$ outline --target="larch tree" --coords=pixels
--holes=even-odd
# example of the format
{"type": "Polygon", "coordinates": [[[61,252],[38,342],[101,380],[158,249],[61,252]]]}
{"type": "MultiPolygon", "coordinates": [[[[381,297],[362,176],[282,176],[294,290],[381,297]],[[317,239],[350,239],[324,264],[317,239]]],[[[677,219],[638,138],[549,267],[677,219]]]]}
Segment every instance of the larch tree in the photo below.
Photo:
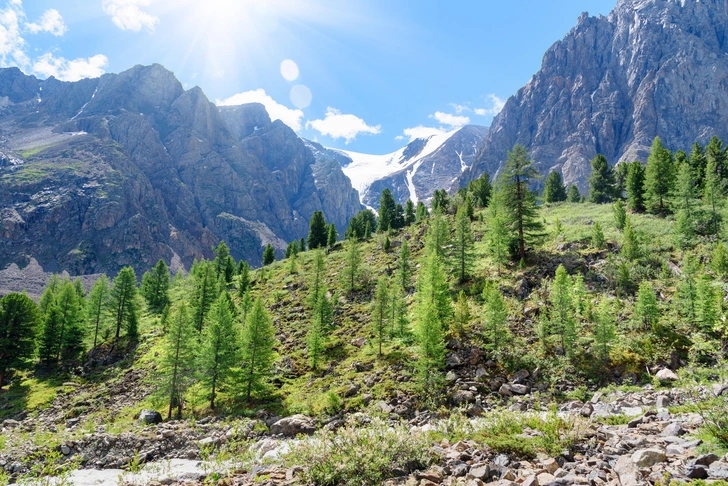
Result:
{"type": "Polygon", "coordinates": [[[234,305],[227,292],[222,292],[211,309],[208,325],[204,328],[199,352],[197,369],[200,375],[200,382],[210,390],[210,409],[214,410],[217,393],[220,387],[230,383],[234,367],[238,364],[239,358],[238,333],[235,327],[233,313],[234,305]]]}
{"type": "Polygon", "coordinates": [[[458,295],[458,298],[455,305],[453,324],[454,322],[454,329],[460,336],[464,335],[471,321],[471,315],[469,303],[464,291],[462,289],[458,295]]]}
{"type": "Polygon", "coordinates": [[[645,210],[644,192],[645,176],[645,167],[638,161],[628,163],[628,168],[626,181],[627,207],[633,212],[641,212],[645,210]]]}
{"type": "Polygon", "coordinates": [[[491,350],[497,353],[501,352],[508,341],[510,335],[507,324],[507,312],[502,294],[494,285],[490,284],[485,286],[482,294],[485,305],[484,319],[486,337],[489,343],[488,346],[491,350]]]}
{"type": "Polygon", "coordinates": [[[215,270],[216,280],[223,280],[227,283],[230,283],[232,279],[233,273],[229,270],[230,252],[228,247],[222,240],[214,250],[215,256],[213,263],[215,270]]]}
{"type": "Polygon", "coordinates": [[[418,201],[416,208],[416,221],[419,222],[426,220],[429,216],[429,212],[427,208],[423,202],[422,201],[418,201]]]}
{"type": "Polygon", "coordinates": [[[275,337],[275,332],[270,316],[264,307],[261,299],[257,298],[246,320],[241,344],[244,384],[247,402],[251,399],[253,393],[261,394],[266,390],[272,366],[276,356],[274,351],[275,337]]]}
{"type": "Polygon", "coordinates": [[[382,348],[388,334],[387,330],[389,315],[389,282],[383,277],[379,277],[372,305],[371,316],[372,332],[378,347],[378,355],[380,358],[383,354],[382,348]]]}
{"type": "Polygon", "coordinates": [[[408,226],[416,222],[416,217],[415,206],[411,199],[408,199],[405,204],[405,225],[408,226]]]}
{"type": "Polygon", "coordinates": [[[395,217],[396,207],[396,202],[389,188],[385,188],[381,194],[379,202],[377,232],[383,233],[396,227],[395,217]]]}
{"type": "Polygon", "coordinates": [[[409,249],[409,245],[407,240],[403,239],[400,247],[399,256],[397,262],[397,282],[403,291],[408,291],[411,285],[413,267],[412,269],[411,253],[409,249]]]}
{"type": "Polygon", "coordinates": [[[93,348],[97,347],[99,332],[104,325],[109,308],[110,293],[109,282],[107,277],[104,273],[94,284],[89,294],[89,302],[87,308],[87,318],[90,323],[94,333],[93,348]]]}
{"type": "MultiPolygon", "coordinates": [[[[267,266],[275,262],[276,257],[275,254],[275,250],[272,245],[273,244],[268,243],[265,247],[263,252],[262,259],[263,266],[267,266]]],[[[325,243],[325,236],[324,238],[324,245],[325,243]]]]}
{"type": "Polygon", "coordinates": [[[647,164],[645,170],[645,193],[646,205],[651,212],[664,215],[668,212],[668,203],[674,187],[675,179],[675,171],[672,154],[669,150],[664,147],[659,137],[656,137],[653,142],[647,164]]]}
{"type": "Polygon", "coordinates": [[[323,212],[317,209],[313,214],[310,220],[307,242],[308,248],[312,250],[325,247],[327,243],[328,233],[328,229],[323,212]]]}
{"type": "Polygon", "coordinates": [[[544,182],[544,187],[542,196],[544,203],[552,203],[566,201],[567,197],[566,189],[564,186],[561,174],[559,170],[552,170],[547,176],[544,182]]]}
{"type": "Polygon", "coordinates": [[[659,317],[659,311],[655,291],[652,284],[647,281],[643,281],[639,286],[634,310],[634,314],[641,328],[648,331],[653,329],[659,317]]]}
{"type": "Polygon", "coordinates": [[[350,294],[357,288],[357,281],[359,276],[362,257],[361,256],[361,251],[357,242],[353,239],[349,240],[343,270],[344,287],[345,291],[350,294]]]}
{"type": "Polygon", "coordinates": [[[567,192],[567,202],[572,203],[580,203],[582,202],[582,198],[578,188],[576,185],[570,185],[567,192]]]}
{"type": "Polygon", "coordinates": [[[476,206],[482,208],[487,207],[490,201],[492,187],[488,173],[484,172],[479,178],[473,180],[468,183],[468,192],[473,195],[473,201],[476,206]]]}
{"type": "Polygon", "coordinates": [[[170,313],[169,331],[165,336],[164,346],[161,355],[161,361],[157,368],[157,378],[160,385],[160,390],[169,401],[167,418],[171,419],[173,410],[177,409],[177,419],[181,418],[185,394],[192,382],[192,368],[195,362],[195,352],[196,340],[194,334],[194,327],[190,319],[186,302],[180,302],[173,307],[170,313]]]}
{"type": "Polygon", "coordinates": [[[453,242],[453,262],[457,277],[460,283],[464,282],[471,273],[475,258],[474,249],[474,239],[471,226],[471,221],[465,206],[460,206],[456,214],[455,227],[455,234],[453,242]]]}
{"type": "Polygon", "coordinates": [[[84,317],[83,307],[73,284],[69,281],[65,280],[62,285],[57,298],[56,303],[61,313],[61,323],[56,353],[56,360],[75,358],[80,352],[83,344],[84,334],[84,317]]]}
{"type": "Polygon", "coordinates": [[[702,187],[706,172],[707,161],[707,157],[703,148],[698,142],[694,142],[689,158],[689,162],[692,168],[693,172],[696,176],[696,180],[698,187],[702,187]]]}
{"type": "Polygon", "coordinates": [[[328,227],[327,242],[327,246],[332,249],[335,245],[338,238],[338,233],[337,231],[334,223],[330,223],[328,227]]]}
{"type": "Polygon", "coordinates": [[[238,296],[241,297],[247,292],[250,286],[251,279],[250,272],[250,267],[247,261],[241,261],[238,270],[238,296]]]}
{"type": "Polygon", "coordinates": [[[626,207],[620,198],[613,206],[613,214],[615,225],[618,230],[624,230],[625,224],[626,226],[627,216],[626,207]]]}
{"type": "Polygon", "coordinates": [[[445,247],[450,244],[450,226],[448,220],[444,216],[440,209],[434,210],[426,236],[427,242],[444,262],[447,257],[445,247]]]}
{"type": "Polygon", "coordinates": [[[599,204],[608,203],[615,199],[616,195],[616,183],[612,169],[611,169],[605,156],[599,153],[591,162],[591,167],[592,171],[589,180],[589,194],[588,198],[590,202],[599,204]]]}
{"type": "Polygon", "coordinates": [[[126,327],[128,331],[136,325],[137,309],[137,297],[136,276],[132,267],[124,267],[114,279],[110,295],[110,308],[112,309],[115,326],[115,336],[117,340],[120,336],[122,327],[126,327]]]}
{"type": "Polygon", "coordinates": [[[195,263],[191,270],[191,274],[193,285],[193,289],[191,302],[192,318],[194,327],[201,333],[205,325],[208,314],[213,304],[220,293],[219,282],[216,277],[212,262],[204,260],[195,263]]]}
{"type": "Polygon", "coordinates": [[[10,293],[0,299],[0,390],[9,371],[25,369],[30,365],[35,349],[35,341],[37,329],[41,319],[41,313],[37,305],[25,294],[10,293]]]}
{"type": "Polygon", "coordinates": [[[617,336],[616,331],[616,313],[613,307],[613,301],[605,299],[598,304],[593,325],[594,343],[594,350],[597,357],[605,364],[609,362],[609,357],[610,349],[617,336]]]}
{"type": "Polygon", "coordinates": [[[713,236],[719,234],[719,221],[720,219],[719,210],[722,206],[723,200],[723,182],[718,171],[719,170],[715,159],[712,157],[708,159],[705,169],[703,185],[703,199],[706,205],[710,206],[711,214],[711,226],[713,236]]]}
{"type": "MultiPolygon", "coordinates": [[[[169,292],[170,282],[170,276],[169,269],[164,261],[160,259],[152,270],[144,273],[140,290],[147,304],[148,309],[154,314],[159,315],[165,307],[170,304],[169,292]]],[[[221,270],[224,274],[224,266],[221,270]]]]}
{"type": "Polygon", "coordinates": [[[551,318],[550,323],[552,331],[558,336],[561,347],[567,356],[571,356],[576,339],[576,324],[574,318],[575,312],[572,293],[573,282],[566,271],[563,265],[559,265],[556,271],[555,277],[550,289],[551,313],[551,318]]]}
{"type": "Polygon", "coordinates": [[[512,239],[507,224],[503,194],[500,190],[496,189],[493,193],[487,212],[486,222],[487,232],[487,252],[496,264],[498,274],[501,274],[502,266],[508,262],[509,249],[512,239]]]}
{"type": "Polygon", "coordinates": [[[518,249],[518,255],[521,260],[525,259],[527,246],[541,240],[544,235],[544,226],[538,218],[538,209],[535,196],[529,188],[531,184],[539,178],[538,172],[534,166],[526,148],[517,144],[508,154],[506,162],[500,177],[499,187],[503,192],[506,220],[509,228],[515,236],[518,249]]]}

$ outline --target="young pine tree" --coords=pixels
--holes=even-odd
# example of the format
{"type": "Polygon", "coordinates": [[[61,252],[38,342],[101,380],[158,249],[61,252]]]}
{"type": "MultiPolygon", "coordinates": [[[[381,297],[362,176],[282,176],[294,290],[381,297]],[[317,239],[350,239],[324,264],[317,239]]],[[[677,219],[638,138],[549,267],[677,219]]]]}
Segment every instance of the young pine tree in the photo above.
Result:
{"type": "Polygon", "coordinates": [[[704,276],[697,281],[698,310],[697,315],[698,321],[702,330],[707,333],[712,333],[719,321],[720,311],[718,295],[712,281],[706,276],[704,276]]]}
{"type": "Polygon", "coordinates": [[[135,334],[136,319],[138,314],[137,309],[137,297],[136,276],[132,267],[124,267],[114,279],[110,295],[110,308],[112,309],[115,326],[115,338],[119,338],[122,327],[135,334]]]}
{"type": "Polygon", "coordinates": [[[411,199],[408,199],[405,204],[405,214],[404,218],[405,220],[405,225],[408,226],[415,223],[417,219],[416,214],[415,206],[411,199]]]}
{"type": "Polygon", "coordinates": [[[694,258],[689,256],[684,259],[681,277],[678,287],[677,298],[674,300],[678,306],[679,313],[693,325],[697,323],[698,317],[698,303],[699,297],[697,289],[699,267],[694,258]]]}
{"type": "Polygon", "coordinates": [[[624,230],[625,224],[626,226],[627,215],[625,206],[622,200],[618,199],[616,203],[613,206],[613,215],[616,228],[621,231],[624,230]]]}
{"type": "Polygon", "coordinates": [[[380,277],[378,280],[374,298],[372,304],[371,316],[372,332],[378,347],[378,355],[380,358],[383,354],[382,350],[383,344],[387,337],[387,333],[389,313],[389,282],[384,277],[380,277]]]}
{"type": "Polygon", "coordinates": [[[605,237],[603,231],[599,222],[595,222],[592,227],[591,242],[592,246],[597,249],[604,249],[606,246],[606,242],[605,237]]]}
{"type": "MultiPolygon", "coordinates": [[[[169,296],[170,276],[168,267],[164,261],[160,259],[152,270],[145,272],[142,278],[141,293],[145,300],[150,311],[154,314],[159,315],[165,307],[169,305],[170,301],[169,296]]],[[[221,243],[218,249],[225,244],[221,243]]],[[[220,270],[224,273],[225,267],[220,270]]],[[[225,246],[224,250],[226,253],[227,249],[225,246]]]]}
{"type": "Polygon", "coordinates": [[[571,356],[573,352],[573,348],[576,341],[576,326],[574,318],[574,309],[572,292],[573,282],[566,271],[563,265],[559,265],[556,271],[555,277],[550,290],[551,312],[551,329],[558,336],[561,347],[567,356],[571,356]]]}
{"type": "Polygon", "coordinates": [[[426,240],[437,253],[440,258],[444,261],[446,260],[446,251],[445,247],[450,244],[450,227],[447,219],[440,210],[434,210],[430,225],[427,232],[426,240]]]}
{"type": "MultiPolygon", "coordinates": [[[[229,249],[223,240],[222,240],[214,250],[213,250],[216,256],[214,260],[215,275],[217,280],[223,280],[227,283],[231,282],[228,280],[228,273],[227,268],[230,255],[229,249]]],[[[229,275],[230,279],[233,275],[229,275]]]]}
{"type": "Polygon", "coordinates": [[[330,223],[328,227],[327,243],[327,247],[332,248],[334,247],[338,238],[338,233],[337,231],[334,223],[330,223]]]}
{"type": "Polygon", "coordinates": [[[463,336],[471,321],[471,315],[469,303],[464,291],[461,290],[455,305],[453,325],[454,330],[458,335],[463,336]]]}
{"type": "Polygon", "coordinates": [[[724,278],[728,275],[728,253],[725,247],[722,242],[718,242],[715,248],[712,253],[711,262],[711,266],[713,270],[719,277],[724,278]]]}
{"type": "Polygon", "coordinates": [[[638,237],[631,224],[630,218],[627,218],[625,224],[623,235],[623,242],[621,250],[622,255],[629,260],[634,260],[640,258],[641,252],[638,237]]]}
{"type": "Polygon", "coordinates": [[[343,269],[344,287],[345,291],[350,295],[357,287],[357,281],[360,273],[361,259],[361,252],[358,243],[353,239],[349,240],[349,241],[343,269]]]}
{"type": "Polygon", "coordinates": [[[429,218],[429,212],[427,208],[423,202],[422,201],[418,201],[416,208],[416,221],[419,222],[423,221],[429,218]]]}
{"type": "Polygon", "coordinates": [[[718,168],[715,160],[712,156],[708,161],[705,170],[703,197],[705,204],[709,206],[711,211],[711,227],[713,236],[719,233],[720,214],[719,210],[723,202],[723,181],[718,173],[718,168]]]}
{"type": "Polygon", "coordinates": [[[109,281],[105,274],[95,281],[89,295],[89,301],[87,307],[87,317],[94,331],[93,348],[97,346],[99,332],[105,323],[109,305],[110,290],[109,287],[109,281]]]}
{"type": "Polygon", "coordinates": [[[511,233],[516,239],[518,250],[518,256],[521,260],[525,259],[527,246],[543,239],[543,225],[538,218],[538,208],[534,194],[529,188],[539,176],[526,148],[517,144],[508,154],[506,162],[500,177],[499,188],[503,193],[506,223],[511,233]]]}
{"type": "Polygon", "coordinates": [[[642,328],[648,331],[653,329],[659,318],[659,311],[655,291],[651,283],[643,280],[639,287],[634,310],[635,317],[642,328]]]}
{"type": "Polygon", "coordinates": [[[165,336],[164,346],[161,355],[161,361],[157,369],[157,379],[160,386],[160,391],[169,401],[167,418],[171,419],[173,410],[177,409],[177,419],[181,418],[185,394],[192,382],[191,377],[195,361],[195,348],[196,344],[194,328],[190,319],[186,302],[181,302],[172,308],[170,312],[169,332],[165,336]]]}
{"type": "Polygon", "coordinates": [[[471,273],[475,258],[474,249],[474,240],[471,225],[471,221],[464,206],[460,206],[456,214],[455,227],[455,236],[453,242],[453,256],[452,261],[456,271],[456,275],[460,283],[464,282],[471,273]]]}
{"type": "Polygon", "coordinates": [[[507,312],[502,294],[494,285],[490,284],[485,286],[483,293],[483,298],[485,305],[485,311],[484,315],[485,321],[485,331],[489,349],[497,353],[502,352],[507,345],[510,336],[507,319],[507,312]]]}
{"type": "Polygon", "coordinates": [[[242,260],[240,263],[238,269],[238,296],[241,297],[249,290],[251,278],[250,273],[250,267],[247,261],[242,260]]]}
{"type": "Polygon", "coordinates": [[[243,333],[241,347],[242,355],[244,384],[246,392],[246,398],[249,402],[253,392],[260,394],[265,391],[271,371],[271,367],[275,359],[274,345],[275,341],[275,332],[270,316],[263,306],[262,301],[259,297],[253,305],[246,321],[243,333]]]}
{"type": "Polygon", "coordinates": [[[407,240],[403,239],[400,247],[399,256],[397,263],[397,282],[403,291],[407,292],[411,286],[412,274],[412,270],[411,253],[409,249],[409,245],[407,240]]]}
{"type": "Polygon", "coordinates": [[[35,348],[36,331],[41,319],[41,314],[37,305],[25,294],[12,293],[0,298],[0,390],[2,390],[3,383],[8,371],[24,369],[30,365],[35,348]]]}
{"type": "Polygon", "coordinates": [[[210,390],[210,409],[215,410],[215,400],[219,389],[230,382],[233,375],[233,369],[239,362],[238,332],[235,327],[233,313],[234,305],[227,292],[222,292],[211,309],[208,325],[204,328],[199,352],[197,369],[199,373],[201,383],[210,390]]]}
{"type": "Polygon", "coordinates": [[[578,188],[576,185],[570,185],[567,192],[567,202],[572,203],[580,203],[582,202],[582,198],[578,188]]]}
{"type": "Polygon", "coordinates": [[[616,323],[614,306],[611,300],[604,299],[598,305],[593,326],[594,338],[594,350],[597,357],[606,365],[609,361],[609,354],[612,344],[616,338],[616,323]]]}
{"type": "Polygon", "coordinates": [[[493,193],[488,210],[486,222],[487,230],[487,252],[496,264],[498,273],[500,275],[502,267],[508,260],[508,252],[511,240],[506,220],[505,209],[502,192],[496,188],[493,193]]]}

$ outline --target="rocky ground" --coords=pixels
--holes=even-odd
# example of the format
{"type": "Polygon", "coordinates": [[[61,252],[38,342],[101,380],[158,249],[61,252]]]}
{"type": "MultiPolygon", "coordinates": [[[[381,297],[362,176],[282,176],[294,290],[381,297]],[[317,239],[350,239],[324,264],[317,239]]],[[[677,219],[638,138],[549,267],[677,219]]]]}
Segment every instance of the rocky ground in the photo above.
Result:
{"type": "MultiPolygon", "coordinates": [[[[697,436],[704,419],[700,414],[681,412],[679,406],[728,393],[727,383],[690,388],[673,388],[654,390],[650,384],[639,391],[596,394],[588,402],[568,401],[560,406],[558,415],[579,422],[579,437],[573,448],[556,455],[538,454],[527,461],[512,454],[499,453],[471,439],[450,443],[447,439],[433,440],[430,448],[434,464],[425,470],[397,470],[386,485],[424,486],[462,484],[475,486],[487,483],[530,486],[551,484],[618,485],[666,484],[673,479],[687,482],[695,479],[728,480],[728,455],[711,453],[697,436]]],[[[197,421],[171,421],[162,423],[158,412],[142,412],[139,423],[124,431],[106,431],[102,425],[92,432],[81,430],[79,421],[72,419],[57,425],[61,441],[52,445],[36,445],[26,439],[44,418],[28,417],[22,420],[5,420],[1,427],[7,445],[0,455],[0,466],[16,478],[34,465],[24,459],[54,452],[65,462],[79,468],[71,476],[74,484],[106,484],[112,475],[125,484],[209,484],[212,478],[220,484],[290,484],[298,482],[306,464],[294,465],[282,460],[293,445],[300,443],[300,434],[309,435],[322,428],[334,430],[344,425],[346,418],[341,415],[317,420],[301,415],[282,418],[261,413],[257,418],[229,420],[210,418],[197,421]]],[[[369,409],[394,424],[408,423],[411,433],[440,430],[443,419],[428,413],[416,413],[408,421],[394,411],[402,405],[394,399],[389,403],[376,403],[369,409]]],[[[545,414],[545,410],[529,394],[509,399],[510,409],[525,414],[545,414]]],[[[473,427],[488,427],[470,406],[468,420],[473,427]]],[[[542,432],[526,429],[520,438],[527,440],[542,432]]],[[[359,413],[356,420],[367,422],[366,414],[359,413]]],[[[503,385],[518,390],[518,384],[503,385]]]]}

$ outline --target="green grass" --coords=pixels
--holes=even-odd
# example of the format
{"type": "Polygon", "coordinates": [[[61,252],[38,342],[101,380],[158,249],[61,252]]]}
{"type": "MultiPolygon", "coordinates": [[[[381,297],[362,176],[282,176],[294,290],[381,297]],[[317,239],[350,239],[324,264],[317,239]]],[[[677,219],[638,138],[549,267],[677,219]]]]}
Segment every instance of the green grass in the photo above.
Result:
{"type": "Polygon", "coordinates": [[[47,144],[49,145],[44,145],[24,150],[18,151],[18,155],[24,159],[28,159],[33,156],[53,146],[52,144],[47,144]]]}

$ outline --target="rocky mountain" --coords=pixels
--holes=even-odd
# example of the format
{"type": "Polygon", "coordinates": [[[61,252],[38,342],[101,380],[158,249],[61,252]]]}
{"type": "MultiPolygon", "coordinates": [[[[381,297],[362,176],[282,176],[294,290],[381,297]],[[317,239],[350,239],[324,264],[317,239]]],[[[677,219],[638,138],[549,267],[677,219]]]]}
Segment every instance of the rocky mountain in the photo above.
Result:
{"type": "Polygon", "coordinates": [[[195,258],[212,256],[212,246],[225,239],[235,257],[259,264],[264,244],[271,243],[282,252],[287,242],[306,235],[311,214],[318,209],[343,232],[348,219],[361,208],[356,192],[337,165],[319,161],[294,131],[279,121],[272,122],[262,105],[253,104],[217,109],[198,87],[186,91],[172,73],[159,65],[135,67],[125,72],[69,83],[53,79],[39,80],[14,68],[0,70],[0,232],[4,241],[0,248],[0,269],[13,262],[22,266],[34,257],[45,270],[67,270],[70,274],[113,273],[125,264],[143,270],[162,257],[175,268],[188,267],[195,258]]]}
{"type": "Polygon", "coordinates": [[[621,161],[646,160],[652,140],[658,135],[670,149],[688,149],[696,139],[704,144],[713,135],[728,137],[728,17],[728,2],[724,0],[621,0],[608,16],[590,17],[585,13],[579,18],[577,26],[545,53],[541,68],[524,87],[508,100],[503,110],[497,115],[473,165],[461,180],[462,184],[484,172],[494,174],[501,166],[508,150],[518,143],[527,146],[540,171],[561,170],[566,184],[577,184],[581,190],[587,189],[591,158],[602,152],[613,165],[621,161]]]}
{"type": "Polygon", "coordinates": [[[386,187],[391,190],[397,202],[404,204],[408,200],[429,202],[435,190],[443,188],[450,190],[455,187],[459,176],[472,164],[478,147],[488,132],[488,127],[469,125],[459,129],[425,138],[415,139],[404,147],[392,153],[383,155],[373,155],[333,149],[326,149],[317,144],[311,144],[317,160],[336,160],[361,196],[361,203],[377,209],[381,193],[386,187]]]}

